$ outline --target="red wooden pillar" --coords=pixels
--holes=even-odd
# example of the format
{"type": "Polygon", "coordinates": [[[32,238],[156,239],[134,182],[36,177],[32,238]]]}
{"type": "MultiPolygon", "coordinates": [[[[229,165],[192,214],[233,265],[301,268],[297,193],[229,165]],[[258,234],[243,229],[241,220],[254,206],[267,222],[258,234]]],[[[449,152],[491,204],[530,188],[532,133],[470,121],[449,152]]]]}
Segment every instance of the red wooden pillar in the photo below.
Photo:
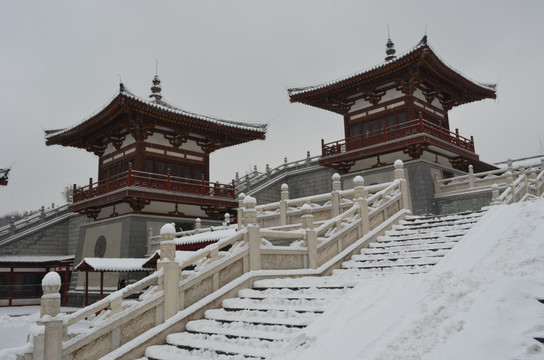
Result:
{"type": "Polygon", "coordinates": [[[103,284],[104,276],[103,278],[104,272],[102,271],[100,271],[100,299],[104,298],[103,297],[103,284]]]}
{"type": "Polygon", "coordinates": [[[92,198],[92,185],[93,183],[92,178],[89,178],[89,182],[88,197],[89,199],[92,198]]]}
{"type": "Polygon", "coordinates": [[[76,202],[76,188],[77,190],[76,184],[73,184],[72,200],[72,203],[76,202]]]}
{"type": "Polygon", "coordinates": [[[132,178],[132,163],[129,162],[128,166],[127,175],[127,186],[132,186],[133,179],[132,178]]]}
{"type": "Polygon", "coordinates": [[[382,141],[385,142],[388,140],[387,129],[386,123],[383,124],[382,137],[382,141]]]}
{"type": "Polygon", "coordinates": [[[170,170],[168,167],[167,171],[166,184],[166,190],[170,191],[171,189],[172,191],[172,186],[171,179],[170,170]]]}
{"type": "Polygon", "coordinates": [[[460,146],[460,142],[459,131],[457,127],[455,131],[456,133],[456,142],[457,146],[460,146]]]}
{"type": "Polygon", "coordinates": [[[235,182],[236,181],[232,180],[232,199],[235,199],[235,182]]]}
{"type": "Polygon", "coordinates": [[[110,192],[111,185],[110,184],[110,170],[108,170],[107,173],[106,178],[107,176],[106,181],[106,188],[105,192],[108,193],[110,192]]]}
{"type": "Polygon", "coordinates": [[[200,191],[201,195],[205,195],[205,185],[204,176],[202,176],[201,181],[201,187],[200,191]]]}
{"type": "Polygon", "coordinates": [[[85,271],[85,294],[84,305],[87,306],[88,306],[88,289],[89,285],[88,276],[88,271],[85,271]]]}
{"type": "Polygon", "coordinates": [[[8,305],[11,306],[12,306],[13,293],[14,281],[14,267],[11,267],[10,270],[10,278],[9,295],[8,305]]]}
{"type": "Polygon", "coordinates": [[[323,158],[326,154],[325,153],[324,139],[321,139],[322,154],[323,158]]]}

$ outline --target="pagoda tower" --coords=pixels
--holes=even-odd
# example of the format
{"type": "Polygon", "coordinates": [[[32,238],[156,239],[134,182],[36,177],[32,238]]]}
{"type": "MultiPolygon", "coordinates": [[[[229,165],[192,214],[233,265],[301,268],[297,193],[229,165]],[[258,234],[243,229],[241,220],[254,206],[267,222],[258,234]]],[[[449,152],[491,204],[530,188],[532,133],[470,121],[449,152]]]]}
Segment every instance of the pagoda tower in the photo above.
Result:
{"type": "Polygon", "coordinates": [[[212,219],[236,206],[234,185],[209,182],[209,156],[215,150],[257,139],[265,139],[266,125],[249,124],[204,116],[188,112],[166,102],[162,99],[160,78],[155,75],[151,89],[150,100],[140,98],[130,92],[121,83],[119,92],[105,107],[86,120],[70,128],[46,131],[46,144],[76,147],[94,153],[99,159],[97,180],[89,179],[89,185],[79,188],[74,184],[72,211],[81,213],[97,220],[133,213],[212,219]]]}
{"type": "MultiPolygon", "coordinates": [[[[210,181],[209,157],[211,153],[222,148],[259,139],[265,139],[267,125],[243,123],[196,114],[181,109],[163,100],[160,79],[155,75],[149,99],[144,99],[132,94],[121,82],[119,91],[109,103],[91,117],[69,128],[57,130],[46,130],[46,144],[81,148],[98,156],[98,175],[96,181],[91,178],[87,186],[73,188],[73,202],[68,209],[87,216],[90,220],[78,228],[78,233],[68,234],[68,242],[77,242],[75,248],[74,266],[86,258],[142,258],[150,253],[150,237],[158,234],[161,227],[166,223],[175,223],[177,231],[194,229],[196,218],[201,219],[202,226],[219,225],[225,213],[236,214],[232,210],[237,207],[234,184],[222,184],[210,181]]],[[[129,282],[143,276],[138,273],[125,273],[108,272],[101,278],[94,272],[87,278],[76,271],[72,276],[68,300],[70,304],[79,305],[83,303],[85,289],[103,287],[107,292],[117,289],[117,285],[121,280],[129,282]]]]}
{"type": "Polygon", "coordinates": [[[475,148],[473,137],[461,136],[458,129],[452,130],[448,113],[453,107],[480,100],[496,98],[496,85],[476,82],[464,76],[441,60],[428,43],[426,34],[416,46],[401,56],[397,56],[393,42],[389,38],[386,47],[386,59],[381,64],[347,77],[327,83],[308,87],[288,89],[290,100],[330,111],[343,116],[345,138],[337,141],[321,140],[322,155],[319,161],[320,165],[333,168],[342,173],[363,173],[377,182],[387,180],[379,176],[380,168],[391,167],[396,159],[403,159],[412,177],[411,185],[412,204],[416,213],[433,212],[432,198],[433,178],[445,178],[466,173],[471,164],[475,172],[491,170],[496,168],[480,160],[475,148]]]}

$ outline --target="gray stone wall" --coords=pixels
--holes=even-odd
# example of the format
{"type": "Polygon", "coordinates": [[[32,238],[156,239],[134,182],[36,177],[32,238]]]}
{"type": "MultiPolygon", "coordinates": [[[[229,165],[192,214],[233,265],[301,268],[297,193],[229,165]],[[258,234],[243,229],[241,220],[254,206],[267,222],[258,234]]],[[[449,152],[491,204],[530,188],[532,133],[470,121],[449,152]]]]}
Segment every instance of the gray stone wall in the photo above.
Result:
{"type": "Polygon", "coordinates": [[[0,251],[2,255],[56,255],[62,256],[67,255],[73,255],[75,250],[75,243],[78,239],[75,235],[74,228],[80,223],[85,221],[86,217],[75,214],[62,219],[55,219],[44,223],[38,224],[32,229],[27,230],[25,233],[17,234],[11,238],[5,239],[0,247],[0,251]]]}
{"type": "Polygon", "coordinates": [[[484,191],[482,192],[452,196],[447,198],[440,198],[435,200],[437,210],[439,214],[451,214],[466,211],[477,211],[486,206],[489,206],[492,200],[492,196],[491,191],[484,191]]]}
{"type": "Polygon", "coordinates": [[[323,193],[330,192],[332,188],[331,176],[337,171],[333,169],[322,167],[312,167],[310,168],[296,171],[290,174],[285,174],[276,181],[272,181],[265,187],[261,189],[256,189],[248,192],[248,194],[256,198],[259,205],[272,202],[276,202],[280,200],[281,190],[281,185],[285,183],[289,186],[289,198],[298,198],[323,193]]]}

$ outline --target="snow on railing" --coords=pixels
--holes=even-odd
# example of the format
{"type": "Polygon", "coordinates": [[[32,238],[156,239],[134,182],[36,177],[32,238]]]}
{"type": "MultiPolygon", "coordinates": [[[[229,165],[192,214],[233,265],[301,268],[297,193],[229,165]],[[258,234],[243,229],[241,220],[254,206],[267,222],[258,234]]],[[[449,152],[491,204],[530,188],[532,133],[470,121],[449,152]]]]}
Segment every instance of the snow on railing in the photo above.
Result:
{"type": "Polygon", "coordinates": [[[310,152],[308,151],[305,159],[303,159],[291,162],[287,162],[287,158],[284,158],[284,163],[275,168],[271,169],[267,163],[266,170],[262,172],[257,171],[257,167],[255,166],[253,171],[245,175],[245,177],[240,178],[239,174],[237,171],[235,178],[236,189],[238,193],[247,193],[254,189],[255,189],[270,181],[275,181],[279,177],[285,173],[318,164],[319,156],[310,157],[310,152]]]}
{"type": "MultiPolygon", "coordinates": [[[[172,224],[163,225],[160,232],[160,259],[157,264],[158,271],[73,314],[62,316],[62,330],[50,335],[50,341],[44,344],[44,333],[37,332],[33,338],[34,354],[46,353],[45,348],[54,348],[57,340],[62,358],[72,358],[74,354],[83,359],[99,358],[134,338],[143,332],[164,322],[179,312],[253,270],[315,269],[331,260],[352,244],[385,223],[389,217],[403,213],[407,207],[407,190],[402,161],[395,162],[395,180],[387,184],[365,187],[363,177],[355,176],[353,189],[341,190],[339,175],[333,176],[333,191],[329,194],[324,194],[298,199],[288,199],[287,189],[282,186],[282,200],[273,206],[265,205],[257,207],[255,198],[247,196],[241,200],[239,212],[239,224],[229,236],[203,248],[184,258],[176,258],[175,241],[177,236],[187,235],[187,232],[176,233],[172,224]],[[289,223],[279,227],[261,226],[259,217],[267,217],[263,209],[276,209],[278,219],[289,211],[289,223]],[[274,246],[267,238],[296,240],[296,246],[274,246]],[[141,293],[136,300],[126,298],[141,293]],[[122,342],[119,333],[123,333],[122,342]]],[[[41,317],[39,324],[47,324],[48,318],[41,317]]]]}
{"type": "Polygon", "coordinates": [[[10,224],[0,227],[0,239],[16,234],[29,228],[36,225],[65,214],[68,213],[69,204],[66,204],[59,207],[55,207],[55,204],[51,204],[51,207],[46,208],[43,206],[38,210],[29,212],[25,212],[24,217],[16,221],[12,218],[10,224]]]}
{"type": "Polygon", "coordinates": [[[438,180],[435,174],[435,196],[441,197],[461,194],[474,191],[492,191],[492,204],[497,204],[504,203],[508,204],[525,200],[531,197],[537,197],[542,196],[544,189],[544,159],[542,159],[540,164],[512,167],[512,160],[508,160],[508,166],[506,168],[474,174],[472,165],[469,166],[469,174],[447,179],[438,180]]]}

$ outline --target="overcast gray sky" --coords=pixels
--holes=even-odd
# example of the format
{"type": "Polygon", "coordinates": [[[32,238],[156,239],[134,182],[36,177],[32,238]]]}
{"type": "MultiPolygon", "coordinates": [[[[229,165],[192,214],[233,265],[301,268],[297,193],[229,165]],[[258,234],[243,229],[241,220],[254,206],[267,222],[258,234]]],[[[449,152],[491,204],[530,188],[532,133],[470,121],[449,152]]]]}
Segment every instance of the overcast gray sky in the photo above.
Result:
{"type": "Polygon", "coordinates": [[[544,1],[315,1],[95,1],[3,1],[0,16],[0,168],[12,166],[8,187],[0,187],[0,215],[62,203],[60,193],[67,184],[87,184],[89,177],[97,178],[97,157],[80,149],[45,146],[43,130],[70,126],[86,118],[110,100],[118,91],[119,76],[130,91],[147,98],[158,58],[164,99],[189,111],[234,120],[270,124],[267,139],[218,151],[211,156],[211,179],[229,183],[237,170],[242,176],[257,164],[259,170],[280,165],[286,156],[289,161],[305,158],[307,149],[317,156],[322,138],[327,142],[343,138],[342,116],[298,104],[289,104],[286,88],[318,84],[354,73],[383,62],[388,26],[399,55],[417,44],[426,31],[430,44],[444,61],[472,79],[483,82],[498,82],[498,100],[487,100],[463,106],[450,112],[450,123],[466,136],[474,135],[476,150],[482,160],[492,162],[540,154],[544,137],[544,124],[541,113],[544,54],[542,39],[544,32],[544,1]]]}

